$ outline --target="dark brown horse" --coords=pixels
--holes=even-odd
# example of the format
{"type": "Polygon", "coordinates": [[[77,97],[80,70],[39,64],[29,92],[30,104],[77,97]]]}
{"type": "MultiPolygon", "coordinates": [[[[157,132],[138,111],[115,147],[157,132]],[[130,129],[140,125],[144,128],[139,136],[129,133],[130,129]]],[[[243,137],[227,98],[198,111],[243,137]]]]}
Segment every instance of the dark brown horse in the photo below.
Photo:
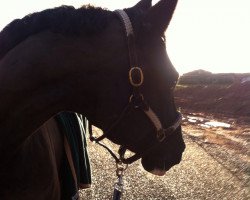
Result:
{"type": "Polygon", "coordinates": [[[77,9],[65,6],[29,15],[20,20],[15,20],[0,33],[0,195],[0,199],[60,199],[60,182],[59,178],[62,147],[62,139],[55,128],[50,129],[49,134],[44,134],[43,127],[56,127],[52,117],[61,111],[71,111],[83,114],[96,126],[105,131],[112,127],[106,136],[112,141],[122,145],[140,155],[144,169],[158,175],[162,175],[174,165],[179,163],[185,147],[183,140],[180,126],[173,129],[172,134],[157,141],[155,126],[147,115],[149,108],[136,106],[129,112],[122,115],[122,119],[113,126],[130,100],[131,94],[139,94],[143,103],[148,105],[158,117],[163,127],[168,128],[174,124],[179,116],[174,103],[173,90],[178,78],[178,74],[171,63],[166,53],[164,33],[168,26],[178,0],[162,0],[152,7],[151,0],[143,0],[135,6],[125,10],[132,22],[134,34],[133,39],[139,66],[143,70],[144,80],[139,91],[135,92],[136,88],[131,86],[128,77],[130,62],[126,37],[123,25],[116,13],[98,8],[84,7],[77,9]],[[50,118],[49,124],[42,126],[50,118]]]}

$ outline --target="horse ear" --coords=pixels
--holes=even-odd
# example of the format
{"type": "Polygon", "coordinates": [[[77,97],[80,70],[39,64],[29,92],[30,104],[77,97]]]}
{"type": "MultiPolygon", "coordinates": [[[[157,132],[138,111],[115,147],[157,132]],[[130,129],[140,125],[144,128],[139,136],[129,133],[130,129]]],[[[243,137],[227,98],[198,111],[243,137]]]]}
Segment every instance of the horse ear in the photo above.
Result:
{"type": "Polygon", "coordinates": [[[152,0],[141,0],[141,1],[137,3],[134,7],[136,9],[143,11],[148,11],[152,6],[152,0]]]}
{"type": "Polygon", "coordinates": [[[153,34],[161,35],[165,32],[172,18],[172,16],[176,7],[178,0],[162,0],[160,1],[152,7],[150,9],[146,17],[144,22],[150,29],[149,31],[155,33],[153,34]]]}

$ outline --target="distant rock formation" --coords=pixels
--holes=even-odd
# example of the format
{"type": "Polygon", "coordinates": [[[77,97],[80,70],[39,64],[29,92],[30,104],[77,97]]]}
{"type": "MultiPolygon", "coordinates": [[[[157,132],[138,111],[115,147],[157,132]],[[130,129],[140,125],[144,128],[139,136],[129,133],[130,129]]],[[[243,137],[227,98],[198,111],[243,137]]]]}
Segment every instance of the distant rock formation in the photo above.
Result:
{"type": "Polygon", "coordinates": [[[243,82],[250,81],[250,73],[244,73],[240,74],[236,73],[214,73],[216,74],[200,69],[187,73],[183,74],[180,78],[178,84],[185,85],[185,84],[190,85],[199,85],[218,84],[233,84],[237,82],[243,82]]]}

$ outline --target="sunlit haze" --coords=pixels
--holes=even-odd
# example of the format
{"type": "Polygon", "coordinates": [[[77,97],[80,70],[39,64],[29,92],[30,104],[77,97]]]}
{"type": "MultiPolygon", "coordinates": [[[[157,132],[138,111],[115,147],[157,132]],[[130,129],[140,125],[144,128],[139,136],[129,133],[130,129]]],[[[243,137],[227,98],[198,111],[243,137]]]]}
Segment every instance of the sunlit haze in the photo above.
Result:
{"type": "MultiPolygon", "coordinates": [[[[172,62],[181,74],[197,69],[202,69],[213,72],[236,72],[234,73],[250,72],[250,0],[208,0],[204,1],[200,0],[179,0],[177,8],[170,26],[166,33],[167,37],[167,50],[172,62]]],[[[42,0],[38,1],[30,0],[9,0],[1,3],[0,10],[0,29],[16,18],[20,18],[30,13],[61,5],[72,5],[77,8],[84,4],[91,4],[107,8],[111,10],[132,6],[138,1],[134,0],[42,0]]],[[[153,1],[155,4],[157,1],[153,1]]]]}

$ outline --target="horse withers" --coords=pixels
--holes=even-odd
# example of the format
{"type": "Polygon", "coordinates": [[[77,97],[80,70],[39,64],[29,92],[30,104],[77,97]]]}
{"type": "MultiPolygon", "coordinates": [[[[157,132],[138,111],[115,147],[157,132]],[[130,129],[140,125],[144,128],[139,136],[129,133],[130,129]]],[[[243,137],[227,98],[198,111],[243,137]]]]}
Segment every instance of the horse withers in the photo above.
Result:
{"type": "MultiPolygon", "coordinates": [[[[11,199],[11,195],[26,194],[22,199],[32,199],[37,198],[42,194],[52,195],[52,189],[48,189],[48,185],[60,192],[60,186],[56,186],[60,180],[53,182],[47,177],[56,176],[60,173],[60,153],[62,149],[61,138],[55,133],[46,136],[38,130],[46,121],[61,111],[71,111],[83,114],[90,120],[92,124],[104,130],[105,137],[127,149],[134,151],[146,170],[157,175],[164,175],[167,170],[180,162],[185,146],[182,137],[180,122],[181,116],[177,111],[174,103],[173,90],[178,78],[178,74],[167,56],[164,33],[169,25],[178,0],[162,0],[152,7],[151,0],[141,0],[137,5],[119,12],[114,12],[88,6],[77,9],[68,6],[64,6],[35,13],[14,21],[4,28],[0,35],[0,161],[0,186],[9,185],[0,189],[0,193],[11,199]],[[54,137],[44,144],[40,150],[49,149],[54,145],[57,150],[52,153],[53,160],[46,158],[46,153],[40,153],[35,156],[30,155],[25,152],[22,156],[20,152],[32,145],[32,140],[40,140],[39,137],[54,137]],[[55,173],[51,174],[48,169],[42,168],[37,172],[27,173],[25,178],[20,174],[12,172],[22,172],[22,165],[30,165],[32,159],[32,163],[53,162],[55,173]],[[24,185],[21,192],[19,185],[24,185]],[[24,157],[27,162],[22,162],[24,157]]],[[[52,199],[64,198],[56,194],[52,199]]],[[[53,166],[49,163],[48,168],[53,166]]]]}

